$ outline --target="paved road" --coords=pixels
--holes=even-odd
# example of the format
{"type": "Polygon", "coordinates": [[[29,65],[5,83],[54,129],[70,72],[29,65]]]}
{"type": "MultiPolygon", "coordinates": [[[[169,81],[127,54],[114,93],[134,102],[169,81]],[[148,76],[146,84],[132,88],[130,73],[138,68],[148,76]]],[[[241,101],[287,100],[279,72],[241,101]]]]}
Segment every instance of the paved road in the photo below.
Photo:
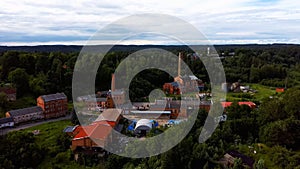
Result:
{"type": "Polygon", "coordinates": [[[67,115],[67,116],[54,119],[52,119],[36,122],[25,124],[19,125],[12,128],[10,128],[0,129],[0,135],[4,135],[8,133],[8,132],[21,130],[24,129],[28,128],[42,124],[50,122],[52,122],[64,120],[71,119],[71,115],[67,115]]]}

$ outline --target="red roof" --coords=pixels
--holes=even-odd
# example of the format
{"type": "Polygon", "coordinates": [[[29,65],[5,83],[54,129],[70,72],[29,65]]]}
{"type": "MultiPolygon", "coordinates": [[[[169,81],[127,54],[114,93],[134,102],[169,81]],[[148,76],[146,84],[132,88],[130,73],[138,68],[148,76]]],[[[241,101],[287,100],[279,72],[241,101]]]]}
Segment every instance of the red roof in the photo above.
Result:
{"type": "Polygon", "coordinates": [[[256,104],[252,102],[240,102],[237,104],[242,105],[247,105],[251,108],[255,108],[256,106],[256,104]]]}
{"type": "Polygon", "coordinates": [[[284,92],[284,88],[276,88],[276,92],[279,93],[284,92]]]}
{"type": "Polygon", "coordinates": [[[101,124],[97,125],[96,125],[95,129],[90,133],[89,137],[93,139],[101,139],[105,140],[110,134],[113,129],[110,125],[106,125],[101,124]]]}
{"type": "Polygon", "coordinates": [[[79,126],[75,129],[75,133],[76,131],[77,133],[74,138],[75,139],[86,137],[93,131],[96,126],[97,125],[90,125],[86,126],[79,126]]]}
{"type": "Polygon", "coordinates": [[[224,108],[228,107],[233,103],[231,102],[221,102],[221,103],[224,108]]]}
{"type": "Polygon", "coordinates": [[[116,123],[117,122],[111,121],[96,121],[91,124],[98,124],[107,125],[107,124],[111,126],[111,127],[115,127],[116,123]]]}
{"type": "Polygon", "coordinates": [[[6,94],[16,94],[16,89],[15,88],[1,87],[0,88],[0,92],[4,92],[6,94]]]}
{"type": "Polygon", "coordinates": [[[74,139],[80,139],[85,137],[89,137],[93,139],[106,139],[106,138],[111,132],[113,128],[108,124],[94,123],[93,124],[86,126],[81,126],[77,127],[75,131],[78,132],[75,136],[74,139]]]}
{"type": "MultiPolygon", "coordinates": [[[[256,104],[252,102],[238,102],[239,105],[247,105],[251,108],[255,108],[256,106],[256,104]]],[[[221,103],[224,108],[230,107],[228,106],[231,106],[232,102],[221,102],[221,103]]]]}
{"type": "Polygon", "coordinates": [[[103,111],[95,121],[104,121],[117,122],[121,115],[122,110],[120,109],[105,109],[107,110],[103,111]]]}

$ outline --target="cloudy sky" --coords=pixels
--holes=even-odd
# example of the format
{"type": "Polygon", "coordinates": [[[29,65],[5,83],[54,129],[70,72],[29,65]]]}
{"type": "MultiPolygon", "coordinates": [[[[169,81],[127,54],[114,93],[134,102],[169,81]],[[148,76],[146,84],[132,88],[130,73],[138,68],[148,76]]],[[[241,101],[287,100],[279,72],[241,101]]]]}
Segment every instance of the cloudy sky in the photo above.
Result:
{"type": "MultiPolygon", "coordinates": [[[[102,0],[98,1],[92,0],[52,0],[48,2],[32,0],[20,0],[16,1],[8,0],[1,0],[0,9],[0,45],[17,45],[72,44],[77,45],[85,44],[90,37],[103,28],[122,18],[136,14],[150,13],[165,14],[177,17],[191,24],[201,31],[210,42],[214,44],[261,43],[300,43],[300,0],[102,0]]],[[[149,36],[135,36],[122,44],[171,44],[174,42],[162,39],[155,41],[149,36]]],[[[120,33],[125,33],[131,30],[125,30],[120,27],[104,37],[102,43],[111,43],[110,39],[120,33]]],[[[157,21],[159,24],[159,17],[157,21]]]]}

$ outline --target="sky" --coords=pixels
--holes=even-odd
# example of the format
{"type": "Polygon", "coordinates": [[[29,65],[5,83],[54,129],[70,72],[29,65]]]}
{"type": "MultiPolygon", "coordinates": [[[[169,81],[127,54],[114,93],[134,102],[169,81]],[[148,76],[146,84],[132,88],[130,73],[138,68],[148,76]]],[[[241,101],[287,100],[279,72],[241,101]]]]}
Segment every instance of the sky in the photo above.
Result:
{"type": "MultiPolygon", "coordinates": [[[[120,19],[133,15],[146,13],[165,14],[177,17],[189,23],[195,27],[213,44],[254,44],[289,43],[300,44],[300,0],[125,0],[102,0],[98,1],[92,0],[52,0],[47,1],[25,0],[11,1],[13,0],[1,0],[0,9],[0,45],[7,45],[11,46],[22,45],[51,45],[55,44],[76,45],[84,45],[96,32],[120,19]]],[[[157,40],[150,36],[141,36],[137,35],[124,42],[120,42],[120,44],[166,44],[171,45],[175,42],[164,38],[157,40]]],[[[125,29],[120,27],[104,36],[106,38],[97,43],[106,44],[110,44],[116,35],[134,31],[129,28],[125,29]]]]}

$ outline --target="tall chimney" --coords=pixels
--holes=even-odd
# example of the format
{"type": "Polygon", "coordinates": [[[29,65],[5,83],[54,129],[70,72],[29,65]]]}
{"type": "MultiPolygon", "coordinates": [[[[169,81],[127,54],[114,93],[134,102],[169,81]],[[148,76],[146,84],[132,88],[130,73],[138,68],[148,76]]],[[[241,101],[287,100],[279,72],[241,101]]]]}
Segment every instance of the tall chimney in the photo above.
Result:
{"type": "Polygon", "coordinates": [[[210,47],[208,47],[207,50],[207,56],[211,55],[210,54],[210,47]]]}
{"type": "Polygon", "coordinates": [[[114,90],[115,92],[115,75],[113,73],[112,75],[111,88],[112,93],[114,90]]]}
{"type": "Polygon", "coordinates": [[[183,53],[179,52],[178,63],[178,77],[180,77],[181,73],[181,62],[182,54],[183,53]]]}

